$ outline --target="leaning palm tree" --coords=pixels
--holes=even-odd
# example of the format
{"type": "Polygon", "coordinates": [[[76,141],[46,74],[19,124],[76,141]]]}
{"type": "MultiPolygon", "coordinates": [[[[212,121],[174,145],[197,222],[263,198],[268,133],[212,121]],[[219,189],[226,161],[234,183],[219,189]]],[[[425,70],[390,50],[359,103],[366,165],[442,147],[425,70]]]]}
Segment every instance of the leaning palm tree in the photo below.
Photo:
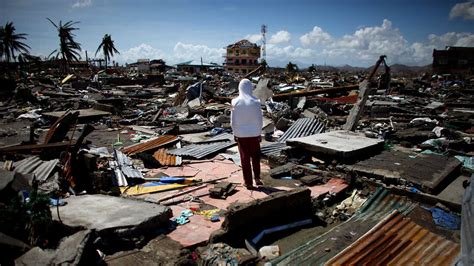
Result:
{"type": "Polygon", "coordinates": [[[103,38],[101,43],[96,51],[95,56],[102,48],[102,52],[104,56],[105,62],[105,67],[107,70],[107,64],[110,60],[114,53],[118,53],[119,55],[119,51],[115,48],[114,43],[115,42],[111,39],[111,35],[107,34],[105,34],[103,38]]]}
{"type": "Polygon", "coordinates": [[[70,62],[77,61],[81,58],[79,53],[81,50],[80,44],[74,40],[75,35],[73,33],[74,30],[78,30],[80,28],[73,27],[77,22],[69,21],[62,25],[62,21],[59,22],[59,26],[52,21],[48,18],[47,18],[53,25],[58,31],[58,35],[60,40],[60,45],[59,49],[54,50],[49,56],[50,56],[56,53],[56,59],[60,59],[62,63],[62,70],[66,71],[70,62]]]}
{"type": "Polygon", "coordinates": [[[7,63],[11,61],[11,59],[16,60],[15,52],[19,52],[21,53],[28,54],[28,50],[30,47],[26,44],[21,41],[26,39],[27,34],[22,33],[16,34],[15,31],[15,27],[13,26],[13,22],[7,22],[5,26],[0,27],[0,58],[4,58],[7,63]]]}

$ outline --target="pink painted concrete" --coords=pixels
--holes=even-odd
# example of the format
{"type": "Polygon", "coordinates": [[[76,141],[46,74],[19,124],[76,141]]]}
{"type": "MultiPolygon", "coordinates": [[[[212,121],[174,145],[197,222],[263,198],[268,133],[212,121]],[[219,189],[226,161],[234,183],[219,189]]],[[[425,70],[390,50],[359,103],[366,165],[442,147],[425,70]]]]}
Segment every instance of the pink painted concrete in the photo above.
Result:
{"type": "MultiPolygon", "coordinates": [[[[179,225],[176,229],[171,232],[167,234],[170,238],[180,243],[185,247],[187,247],[207,242],[212,232],[219,229],[221,226],[223,219],[218,222],[213,222],[206,220],[204,216],[195,214],[189,218],[190,222],[184,225],[179,225]]],[[[185,210],[185,208],[178,206],[170,206],[173,212],[173,216],[175,217],[179,216],[182,210],[185,210]]]]}
{"type": "Polygon", "coordinates": [[[331,178],[326,184],[314,186],[312,187],[308,187],[311,191],[311,195],[313,198],[317,198],[323,196],[328,193],[331,192],[338,194],[345,190],[348,186],[348,185],[345,180],[337,178],[331,178]]]}

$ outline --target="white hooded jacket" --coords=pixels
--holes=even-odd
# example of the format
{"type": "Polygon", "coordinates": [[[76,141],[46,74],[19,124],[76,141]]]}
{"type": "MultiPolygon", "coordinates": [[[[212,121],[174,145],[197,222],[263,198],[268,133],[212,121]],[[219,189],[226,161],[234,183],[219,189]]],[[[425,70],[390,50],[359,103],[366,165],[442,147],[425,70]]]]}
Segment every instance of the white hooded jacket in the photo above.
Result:
{"type": "Polygon", "coordinates": [[[239,96],[232,100],[231,119],[231,126],[233,130],[234,136],[239,137],[253,137],[260,136],[262,132],[263,118],[260,102],[252,93],[253,86],[249,79],[243,79],[239,84],[239,96]]]}

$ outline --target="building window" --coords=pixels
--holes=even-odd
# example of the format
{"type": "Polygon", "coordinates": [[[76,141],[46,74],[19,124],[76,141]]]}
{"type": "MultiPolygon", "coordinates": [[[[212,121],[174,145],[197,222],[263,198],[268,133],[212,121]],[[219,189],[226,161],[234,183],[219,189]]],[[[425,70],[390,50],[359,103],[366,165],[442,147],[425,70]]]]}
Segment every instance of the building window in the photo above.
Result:
{"type": "Polygon", "coordinates": [[[448,64],[448,59],[446,58],[439,58],[438,61],[440,65],[444,65],[448,64]]]}
{"type": "Polygon", "coordinates": [[[242,64],[245,65],[247,64],[247,60],[246,59],[242,59],[242,64]]]}

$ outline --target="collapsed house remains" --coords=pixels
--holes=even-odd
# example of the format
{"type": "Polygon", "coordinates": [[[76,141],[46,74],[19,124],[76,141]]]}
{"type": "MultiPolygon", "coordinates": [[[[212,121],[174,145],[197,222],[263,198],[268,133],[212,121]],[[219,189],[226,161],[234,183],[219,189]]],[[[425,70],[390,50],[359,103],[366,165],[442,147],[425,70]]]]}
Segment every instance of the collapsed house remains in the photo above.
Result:
{"type": "Polygon", "coordinates": [[[138,77],[133,73],[100,72],[98,86],[90,81],[90,73],[78,71],[66,79],[59,72],[31,73],[26,77],[0,81],[15,83],[15,90],[1,95],[0,114],[2,121],[0,144],[1,165],[0,194],[2,254],[0,264],[30,264],[36,262],[46,264],[140,264],[259,265],[372,263],[379,264],[450,264],[474,248],[462,240],[473,238],[472,217],[465,217],[472,191],[474,143],[473,76],[442,76],[438,73],[410,76],[391,71],[382,55],[370,73],[335,71],[299,71],[297,75],[267,70],[258,64],[259,47],[245,40],[227,47],[226,72],[212,65],[190,62],[178,66],[178,72],[160,72],[138,77]],[[238,94],[237,84],[244,74],[252,80],[264,114],[261,149],[263,186],[250,190],[244,187],[238,151],[230,126],[230,100],[238,94]]]}

